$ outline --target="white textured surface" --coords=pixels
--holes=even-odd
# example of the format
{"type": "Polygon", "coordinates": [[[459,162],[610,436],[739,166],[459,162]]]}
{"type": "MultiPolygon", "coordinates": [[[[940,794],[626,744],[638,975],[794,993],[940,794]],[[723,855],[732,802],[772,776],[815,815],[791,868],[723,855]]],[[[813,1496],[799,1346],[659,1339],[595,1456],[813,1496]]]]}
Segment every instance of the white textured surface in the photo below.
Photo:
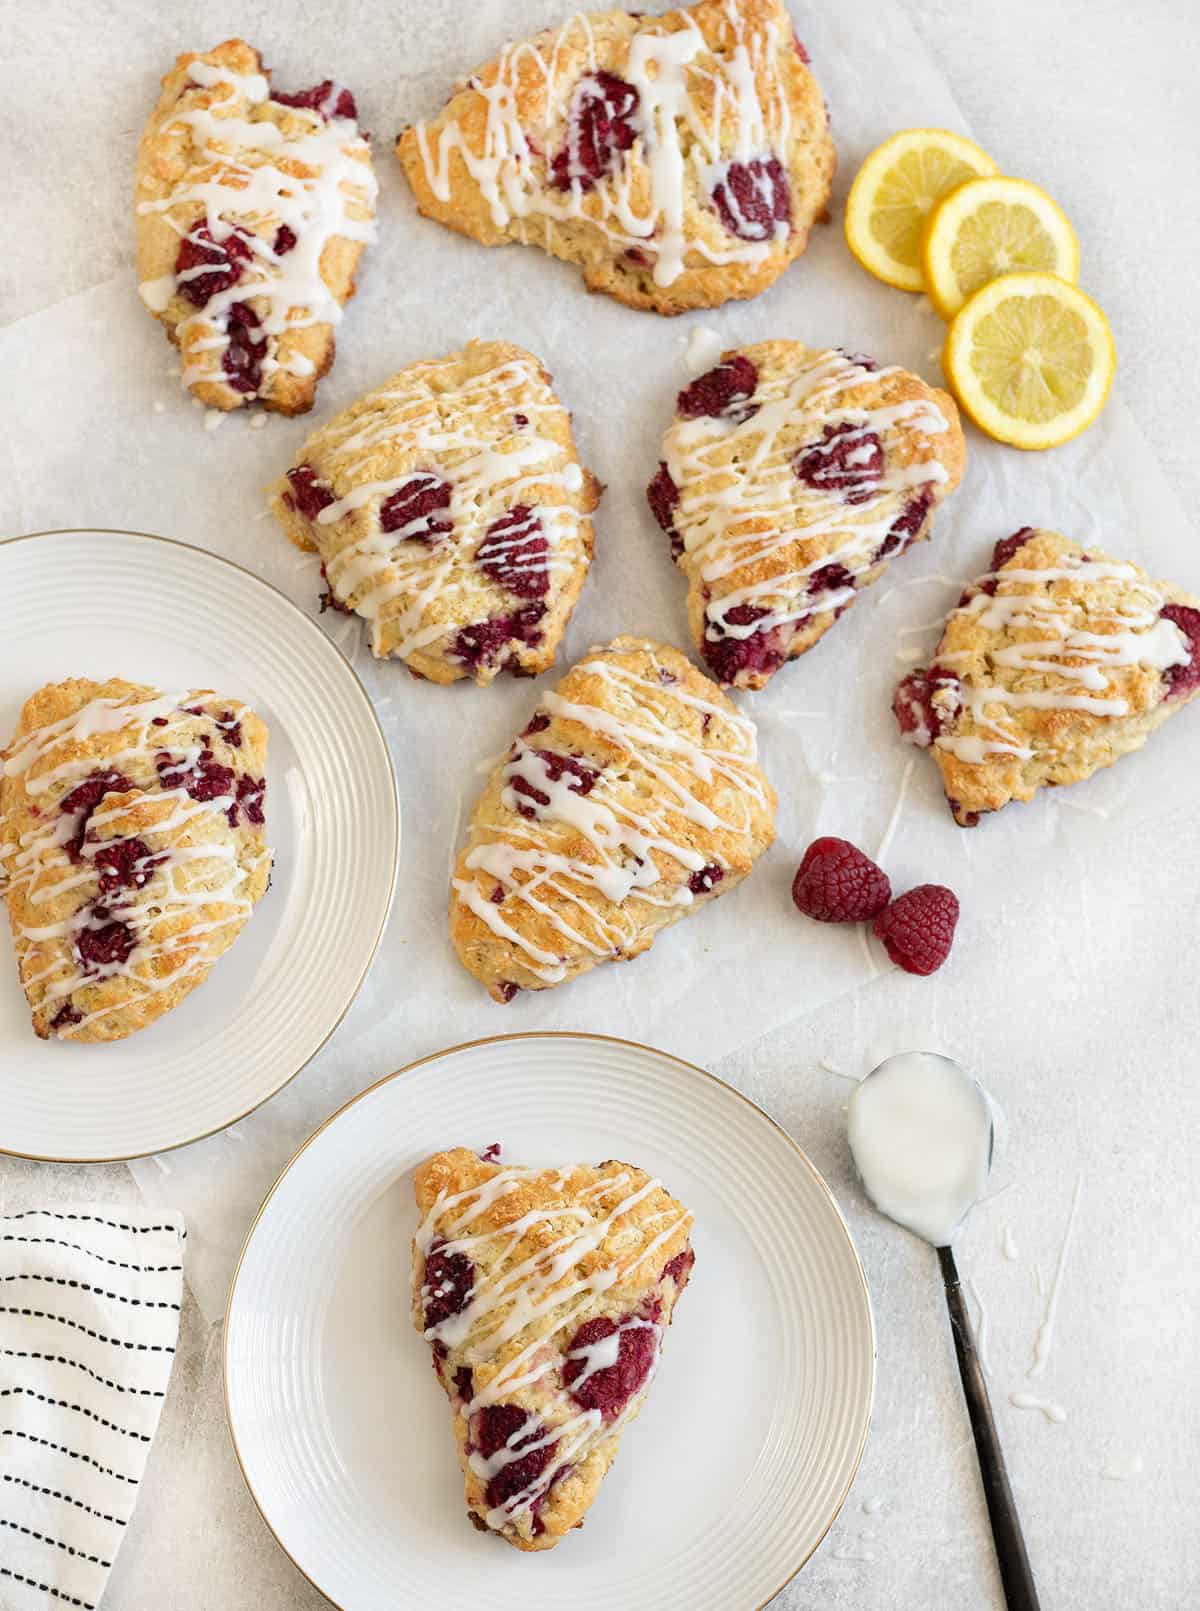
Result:
{"type": "MultiPolygon", "coordinates": [[[[952,966],[932,982],[889,977],[781,1030],[719,1066],[791,1127],[847,1206],[870,1276],[880,1331],[880,1396],[864,1469],[840,1525],[779,1603],[790,1611],[995,1608],[1001,1603],[932,1258],[919,1244],[868,1216],[848,1175],[842,1114],[846,1087],[818,1062],[857,1069],[905,1043],[942,1044],[985,1076],[1009,1113],[1013,1137],[1000,1180],[1016,1184],[969,1225],[962,1251],[989,1312],[996,1405],[1046,1604],[1184,1603],[1200,1584],[1192,1463],[1200,1434],[1193,1378],[1198,1292],[1194,1137],[1200,1104],[1188,1057],[1200,1034],[1192,967],[1200,854],[1192,812],[1183,802],[1139,834],[1117,808],[1107,820],[1064,809],[1056,815],[1053,871],[974,912],[952,966]],[[1077,1171],[1085,1187],[1059,1307],[1058,1339],[1044,1378],[1024,1381],[1040,1311],[1033,1265],[1051,1275],[1077,1171]],[[1008,1392],[1029,1387],[1067,1407],[1065,1426],[1007,1407],[1008,1392]],[[1105,1464],[1141,1457],[1142,1471],[1125,1482],[1104,1479],[1105,1464]],[[1001,1237],[1010,1223],[1020,1258],[1004,1259],[1001,1237]]],[[[839,199],[866,144],[900,124],[939,120],[920,95],[881,125],[880,86],[895,88],[919,42],[903,30],[907,12],[973,131],[1007,168],[1045,183],[1069,209],[1083,244],[1085,282],[1112,314],[1122,362],[1118,385],[1188,508],[1200,498],[1194,280],[1200,229],[1180,187],[1200,162],[1194,88],[1200,45],[1195,8],[1170,0],[1133,12],[1123,3],[906,0],[846,9],[843,25],[857,41],[836,66],[859,91],[833,107],[843,158],[839,199]]],[[[329,32],[318,7],[241,7],[110,9],[100,30],[93,10],[63,0],[11,20],[3,72],[11,153],[10,241],[0,272],[9,317],[47,307],[128,267],[127,164],[155,76],[179,45],[242,28],[298,83],[326,61],[389,108],[434,101],[446,73],[424,67],[482,56],[498,28],[485,9],[425,6],[411,35],[383,8],[369,7],[319,62],[304,51],[302,25],[329,32]]],[[[176,1377],[140,1506],[109,1597],[109,1611],[151,1611],[170,1582],[172,1611],[270,1611],[323,1605],[266,1536],[233,1466],[221,1418],[217,1334],[187,1310],[176,1377]]],[[[0,1169],[5,1204],[134,1193],[126,1171],[73,1171],[9,1164],[0,1169]]],[[[365,1020],[354,1015],[311,1073],[314,1099],[363,1083],[365,1020]]],[[[83,442],[70,441],[79,469],[67,496],[94,517],[121,515],[103,478],[89,485],[83,442]]],[[[932,875],[902,823],[892,871],[903,881],[932,875]]],[[[273,1169],[266,1160],[228,1208],[246,1223],[273,1169]]],[[[269,1105],[262,1153],[287,1154],[286,1122],[269,1105]]],[[[428,1046],[456,1038],[455,1014],[430,1012],[428,1046]]],[[[803,989],[763,1004],[764,1020],[809,1005],[803,989]]],[[[1131,524],[1141,489],[1120,464],[1130,501],[1113,518],[1131,524]]],[[[400,320],[412,292],[401,263],[391,298],[400,320]]],[[[476,258],[473,270],[485,298],[493,260],[476,258]]],[[[804,263],[788,278],[804,308],[804,263]]],[[[1170,756],[1187,717],[1160,739],[1170,756]]],[[[909,306],[897,293],[894,318],[908,328],[909,306]]],[[[267,540],[259,527],[236,535],[249,546],[267,540]]],[[[988,856],[983,828],[966,855],[988,856]]],[[[1019,870],[1020,836],[1006,850],[1019,870]]],[[[1010,455],[1011,480],[1028,462],[1010,455]]],[[[1022,817],[1035,837],[1044,817],[1022,817]]],[[[919,813],[934,809],[922,783],[919,813]]]]}

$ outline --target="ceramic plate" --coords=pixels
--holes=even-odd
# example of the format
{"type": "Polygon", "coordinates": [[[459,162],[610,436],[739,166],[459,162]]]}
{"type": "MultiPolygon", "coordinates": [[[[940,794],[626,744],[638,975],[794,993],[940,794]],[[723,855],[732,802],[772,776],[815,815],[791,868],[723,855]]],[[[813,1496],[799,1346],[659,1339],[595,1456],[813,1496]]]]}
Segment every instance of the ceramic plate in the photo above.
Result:
{"type": "Polygon", "coordinates": [[[318,625],[277,591],[225,559],[164,539],[110,530],[45,533],[0,544],[0,595],[5,601],[0,647],[0,743],[8,741],[25,699],[42,684],[72,676],[121,677],[166,688],[210,686],[250,703],[270,727],[266,829],[275,854],[272,888],[206,982],[173,1011],[128,1040],[102,1046],[38,1041],[31,1028],[4,921],[0,914],[0,1151],[70,1161],[131,1157],[176,1146],[228,1125],[275,1093],[323,1044],[351,1003],[383,933],[395,883],[399,836],[396,789],[387,746],[365,690],[318,625]]]}
{"type": "Polygon", "coordinates": [[[875,1374],[872,1317],[863,1270],[831,1192],[793,1140],[749,1100],[704,1071],[642,1046],[583,1035],[526,1035],[498,1038],[443,1052],[373,1086],[321,1128],[280,1177],[249,1236],[231,1295],[226,1334],[226,1405],[243,1472],[268,1525],[302,1571],[343,1611],[458,1611],[474,1605],[505,1611],[753,1611],[772,1597],[815,1549],[845,1499],[867,1435],[875,1374]],[[499,1141],[507,1162],[540,1166],[620,1157],[655,1173],[695,1213],[693,1277],[676,1313],[653,1389],[582,1528],[550,1552],[525,1556],[468,1525],[448,1409],[408,1310],[413,1167],[436,1149],[499,1141]]]}

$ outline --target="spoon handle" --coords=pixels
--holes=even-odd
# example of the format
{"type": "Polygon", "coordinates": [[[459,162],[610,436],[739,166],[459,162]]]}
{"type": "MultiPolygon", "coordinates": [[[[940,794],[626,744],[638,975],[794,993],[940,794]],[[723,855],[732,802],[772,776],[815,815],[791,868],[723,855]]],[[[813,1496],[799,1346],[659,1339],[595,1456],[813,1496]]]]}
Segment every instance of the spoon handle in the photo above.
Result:
{"type": "Polygon", "coordinates": [[[1039,1600],[977,1350],[975,1339],[951,1247],[937,1248],[962,1384],[975,1443],[1008,1611],[1039,1611],[1039,1600]]]}

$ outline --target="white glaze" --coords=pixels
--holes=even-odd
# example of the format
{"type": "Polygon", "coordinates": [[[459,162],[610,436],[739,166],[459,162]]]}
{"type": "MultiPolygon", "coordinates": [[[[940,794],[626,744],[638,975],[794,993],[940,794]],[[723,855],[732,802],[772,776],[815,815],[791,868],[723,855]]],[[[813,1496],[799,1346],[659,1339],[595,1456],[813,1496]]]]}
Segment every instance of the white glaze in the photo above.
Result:
{"type": "Polygon", "coordinates": [[[1042,1320],[1035,1338],[1033,1360],[1026,1374],[1031,1378],[1038,1377],[1044,1373],[1052,1349],[1058,1305],[1082,1190],[1083,1178],[1081,1174],[1076,1178],[1066,1225],[1042,1320]]]}
{"type": "Polygon", "coordinates": [[[1014,1408],[1041,1412],[1047,1420],[1055,1424],[1064,1424],[1067,1419],[1067,1410],[1057,1403],[1040,1398],[1028,1393],[1016,1392],[1010,1394],[1009,1402],[1014,1408]]]}

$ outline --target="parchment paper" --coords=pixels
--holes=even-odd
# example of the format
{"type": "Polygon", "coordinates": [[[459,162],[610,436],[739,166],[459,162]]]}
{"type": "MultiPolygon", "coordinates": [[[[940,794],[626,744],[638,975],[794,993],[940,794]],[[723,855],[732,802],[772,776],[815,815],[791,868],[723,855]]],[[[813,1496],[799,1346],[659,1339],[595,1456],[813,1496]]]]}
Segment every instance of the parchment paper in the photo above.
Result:
{"type": "MultiPolygon", "coordinates": [[[[533,708],[538,688],[503,678],[487,690],[415,683],[401,665],[371,662],[356,621],[322,618],[375,698],[396,762],[404,819],[400,885],[389,931],[366,985],[332,1042],[284,1092],[228,1133],[133,1169],[147,1196],[185,1211],[191,1231],[190,1282],[208,1318],[220,1315],[234,1258],[261,1196],[292,1152],[332,1110],[382,1074],[451,1042],[524,1029],[584,1029],[644,1040],[707,1064],[846,990],[864,987],[889,964],[855,932],[814,926],[793,912],[788,891],[795,863],[813,834],[832,831],[879,848],[897,889],[928,879],[952,884],[963,902],[959,949],[987,947],[993,915],[1011,890],[1035,886],[1067,845],[1082,862],[1137,840],[1160,812],[1176,809],[1200,758],[1200,716],[1185,715],[1115,771],[964,832],[951,823],[932,762],[900,743],[889,710],[891,684],[905,665],[935,644],[941,617],[1000,537],[1025,524],[1044,524],[1200,588],[1193,532],[1120,398],[1120,378],[1104,418],[1082,439],[1049,455],[1023,455],[970,434],[967,480],[936,517],[934,540],[904,557],[813,652],[742,703],[759,723],[763,761],[780,794],[779,842],[739,892],[664,935],[645,959],[500,1008],[459,969],[446,939],[446,887],[452,853],[481,782],[478,767],[499,753],[533,708]]],[[[632,630],[687,645],[683,585],[643,499],[675,392],[688,376],[685,347],[698,330],[714,330],[722,347],[778,336],[861,349],[940,381],[941,323],[923,301],[874,283],[850,258],[841,235],[841,199],[863,155],[891,131],[915,123],[965,128],[951,95],[903,19],[892,8],[792,7],[832,107],[840,160],[832,223],[774,289],[753,302],[669,322],[584,294],[574,270],[518,246],[489,252],[417,217],[390,150],[395,130],[437,107],[457,74],[571,9],[561,0],[518,0],[467,8],[446,1],[422,8],[419,31],[376,17],[335,38],[329,12],[292,17],[283,40],[266,5],[206,8],[203,36],[183,42],[156,17],[147,34],[147,59],[115,81],[120,116],[103,131],[112,160],[132,167],[134,135],[173,50],[240,31],[260,42],[287,87],[335,69],[355,89],[382,180],[380,232],[339,335],[339,356],[307,421],[227,419],[211,432],[169,373],[175,357],[138,302],[130,262],[131,218],[116,216],[121,274],[9,328],[0,345],[9,385],[0,440],[9,533],[87,524],[151,531],[201,544],[247,565],[314,612],[319,588],[316,564],[293,551],[263,510],[262,492],[313,427],[406,363],[456,348],[472,336],[517,340],[544,359],[574,416],[583,458],[608,486],[597,516],[597,560],[560,654],[560,671],[595,642],[632,630]]],[[[911,981],[930,1004],[954,987],[955,959],[934,981],[911,981]]]]}

